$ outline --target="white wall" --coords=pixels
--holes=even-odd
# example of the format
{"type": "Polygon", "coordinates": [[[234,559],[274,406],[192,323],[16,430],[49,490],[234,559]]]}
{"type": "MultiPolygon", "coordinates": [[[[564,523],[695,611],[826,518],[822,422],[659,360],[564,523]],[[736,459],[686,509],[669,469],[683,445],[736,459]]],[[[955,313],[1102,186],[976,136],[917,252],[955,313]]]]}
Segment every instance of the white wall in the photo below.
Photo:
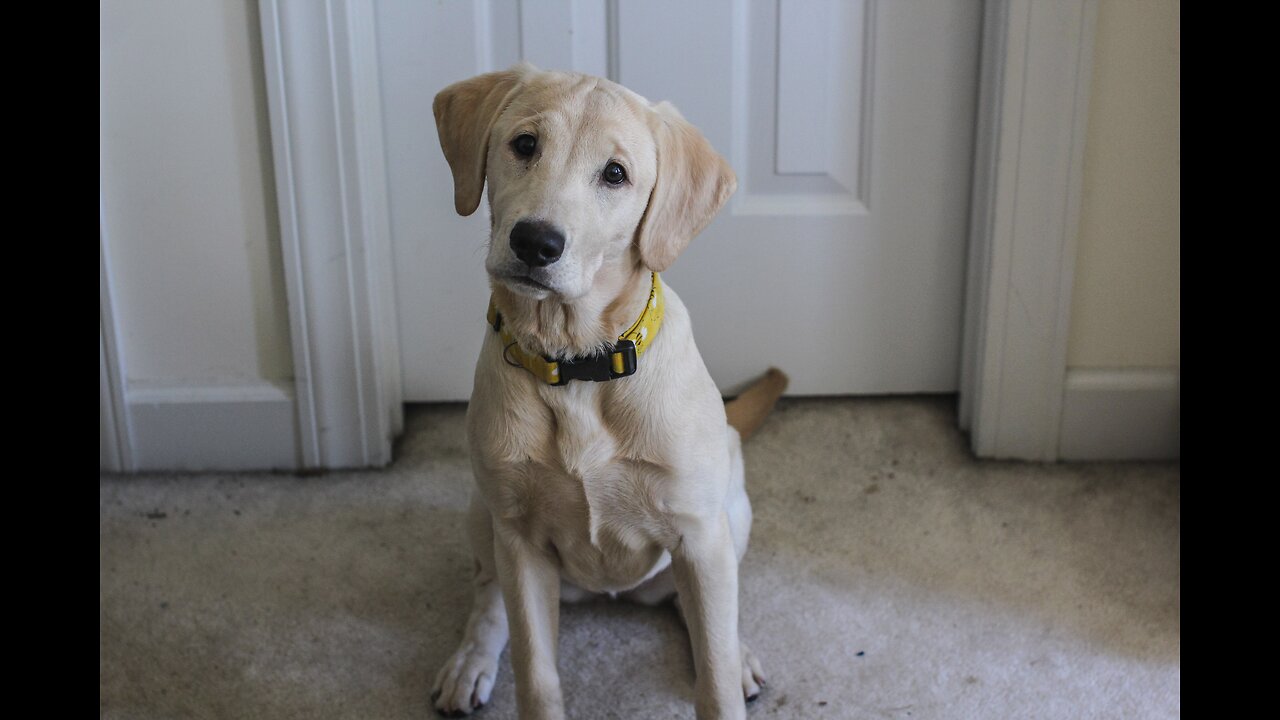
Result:
{"type": "Polygon", "coordinates": [[[217,447],[244,447],[245,467],[288,467],[294,464],[293,367],[275,191],[257,5],[256,0],[115,0],[100,4],[100,175],[103,239],[114,328],[124,372],[125,431],[133,456],[123,467],[200,469],[217,465],[217,447]]]}
{"type": "Polygon", "coordinates": [[[1099,0],[1083,177],[1083,189],[1073,293],[1060,452],[1065,459],[1176,458],[1180,453],[1180,8],[1179,0],[1099,0]]]}
{"type": "Polygon", "coordinates": [[[1068,365],[1075,368],[1177,368],[1180,363],[1180,53],[1179,2],[1167,0],[1102,0],[1099,5],[1085,162],[1068,365]]]}
{"type": "Polygon", "coordinates": [[[100,172],[104,224],[117,326],[130,389],[170,385],[204,385],[290,379],[292,364],[262,66],[257,3],[252,0],[181,1],[120,0],[101,4],[100,45],[100,172]]]}

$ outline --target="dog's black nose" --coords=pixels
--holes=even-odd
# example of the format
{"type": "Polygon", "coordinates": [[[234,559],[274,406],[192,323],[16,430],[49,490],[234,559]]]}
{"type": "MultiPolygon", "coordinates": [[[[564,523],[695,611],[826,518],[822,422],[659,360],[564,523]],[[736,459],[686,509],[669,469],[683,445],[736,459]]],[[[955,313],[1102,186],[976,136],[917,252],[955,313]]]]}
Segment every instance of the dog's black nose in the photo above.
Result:
{"type": "Polygon", "coordinates": [[[513,228],[510,235],[510,246],[518,258],[531,267],[542,267],[556,262],[561,256],[565,242],[563,234],[547,223],[539,221],[519,221],[513,228]]]}

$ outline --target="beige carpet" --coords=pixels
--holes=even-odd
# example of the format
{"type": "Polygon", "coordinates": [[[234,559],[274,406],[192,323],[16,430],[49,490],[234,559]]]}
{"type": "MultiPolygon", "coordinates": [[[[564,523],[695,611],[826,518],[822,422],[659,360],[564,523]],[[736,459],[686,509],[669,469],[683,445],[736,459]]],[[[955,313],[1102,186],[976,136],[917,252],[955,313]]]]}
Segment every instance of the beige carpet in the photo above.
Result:
{"type": "MultiPolygon", "coordinates": [[[[955,426],[953,397],[785,400],[745,450],[756,524],[741,572],[741,632],[764,664],[769,686],[748,713],[753,718],[1172,718],[1180,715],[1180,473],[1173,463],[1044,465],[974,461],[955,426]]],[[[460,637],[470,601],[470,560],[461,532],[471,482],[460,405],[411,407],[395,464],[386,470],[301,478],[280,474],[100,477],[100,711],[103,718],[429,718],[429,683],[460,637]]],[[[692,718],[692,659],[676,611],[600,602],[563,608],[559,662],[569,715],[574,718],[692,718]]],[[[491,703],[475,717],[494,720],[515,717],[512,677],[506,654],[491,703]]]]}

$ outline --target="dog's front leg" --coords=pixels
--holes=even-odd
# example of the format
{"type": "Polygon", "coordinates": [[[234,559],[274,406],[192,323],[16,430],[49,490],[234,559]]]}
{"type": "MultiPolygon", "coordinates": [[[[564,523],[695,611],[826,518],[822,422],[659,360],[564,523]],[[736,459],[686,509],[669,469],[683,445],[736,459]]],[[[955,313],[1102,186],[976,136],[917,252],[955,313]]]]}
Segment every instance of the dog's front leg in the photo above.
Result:
{"type": "Polygon", "coordinates": [[[528,543],[514,528],[495,521],[495,557],[508,615],[512,664],[515,677],[519,715],[522,720],[561,720],[564,716],[563,702],[556,660],[558,637],[559,595],[560,581],[558,568],[547,552],[528,543]]]}
{"type": "Polygon", "coordinates": [[[727,516],[723,511],[715,518],[691,523],[683,527],[680,542],[672,552],[672,567],[691,641],[695,663],[695,704],[697,717],[701,720],[745,718],[746,712],[742,683],[742,657],[739,645],[737,559],[727,516]]]}
{"type": "Polygon", "coordinates": [[[473,606],[462,640],[456,652],[441,668],[434,683],[433,702],[437,710],[446,717],[456,717],[468,714],[488,702],[497,676],[500,655],[508,641],[508,625],[494,558],[494,532],[490,512],[479,495],[473,493],[468,516],[469,534],[476,567],[474,582],[475,592],[473,606]]]}

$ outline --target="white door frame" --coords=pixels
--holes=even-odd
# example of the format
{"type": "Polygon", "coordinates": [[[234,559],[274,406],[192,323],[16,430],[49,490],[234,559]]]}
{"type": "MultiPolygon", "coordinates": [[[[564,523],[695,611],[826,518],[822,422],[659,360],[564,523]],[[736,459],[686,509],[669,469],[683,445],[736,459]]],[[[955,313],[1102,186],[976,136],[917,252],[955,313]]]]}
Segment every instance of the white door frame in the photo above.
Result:
{"type": "Polygon", "coordinates": [[[372,0],[289,1],[263,0],[260,5],[264,60],[294,362],[301,467],[312,468],[380,466],[392,461],[392,441],[403,423],[380,97],[372,0]]]}
{"type": "Polygon", "coordinates": [[[1050,461],[1058,458],[1083,161],[1097,6],[1096,0],[988,0],[985,10],[975,161],[960,393],[960,426],[970,431],[972,451],[978,456],[1050,461]]]}
{"type": "MultiPolygon", "coordinates": [[[[262,31],[295,364],[297,414],[304,467],[378,466],[390,461],[390,442],[403,424],[373,0],[261,0],[262,31]]],[[[1097,0],[986,0],[960,390],[960,425],[971,432],[973,451],[980,456],[1054,460],[1058,455],[1066,349],[1097,0]]]]}
{"type": "Polygon", "coordinates": [[[131,472],[137,469],[132,440],[133,435],[125,398],[125,366],[120,347],[120,340],[114,314],[114,301],[111,289],[109,264],[106,243],[102,196],[100,191],[100,468],[105,471],[120,472],[131,472]]]}

